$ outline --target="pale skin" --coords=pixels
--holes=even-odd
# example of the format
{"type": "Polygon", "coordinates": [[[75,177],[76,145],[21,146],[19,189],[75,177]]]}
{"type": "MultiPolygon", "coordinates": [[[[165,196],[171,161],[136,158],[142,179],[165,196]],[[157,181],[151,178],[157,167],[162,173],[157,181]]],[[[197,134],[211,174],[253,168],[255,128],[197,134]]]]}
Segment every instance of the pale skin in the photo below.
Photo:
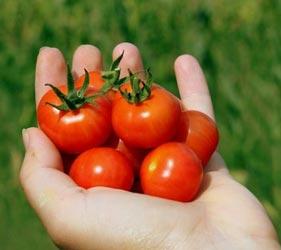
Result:
{"type": "MultiPolygon", "coordinates": [[[[205,171],[205,175],[200,193],[193,202],[185,203],[177,202],[136,193],[101,187],[85,190],[79,187],[62,171],[63,167],[61,157],[55,146],[39,128],[29,128],[23,131],[23,138],[26,151],[20,174],[21,183],[28,200],[38,215],[55,244],[63,249],[156,249],[211,249],[280,249],[277,234],[263,207],[253,194],[231,177],[219,153],[214,154],[205,171]]],[[[189,55],[182,55],[177,58],[174,65],[177,82],[182,102],[186,109],[198,110],[214,118],[213,108],[206,81],[202,71],[196,59],[189,55]]],[[[66,65],[62,53],[56,48],[42,48],[37,59],[35,84],[36,106],[48,87],[44,87],[45,83],[66,84],[66,65]]],[[[89,71],[102,69],[102,55],[96,47],[89,45],[81,45],[74,53],[72,67],[74,79],[83,74],[85,68],[89,71]]],[[[126,73],[128,68],[135,72],[143,69],[142,61],[139,50],[133,45],[128,43],[121,43],[113,49],[113,60],[124,50],[124,57],[120,64],[122,75],[126,73]]]]}

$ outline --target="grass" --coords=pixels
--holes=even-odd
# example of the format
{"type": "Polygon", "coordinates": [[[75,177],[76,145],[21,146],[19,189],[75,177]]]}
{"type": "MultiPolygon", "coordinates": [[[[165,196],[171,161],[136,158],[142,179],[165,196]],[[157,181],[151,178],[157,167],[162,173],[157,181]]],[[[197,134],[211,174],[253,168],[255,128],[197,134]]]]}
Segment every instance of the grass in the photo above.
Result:
{"type": "Polygon", "coordinates": [[[163,84],[168,89],[177,94],[176,84],[172,66],[175,59],[180,54],[189,53],[198,58],[206,74],[213,99],[217,120],[221,135],[220,150],[234,176],[251,190],[264,205],[275,225],[279,235],[281,235],[281,153],[281,114],[281,36],[280,23],[281,3],[277,0],[197,1],[165,0],[147,1],[127,0],[121,1],[87,0],[82,2],[70,0],[58,0],[50,2],[41,0],[23,1],[0,1],[0,98],[1,102],[0,111],[0,157],[1,161],[0,172],[0,240],[2,249],[31,249],[36,244],[42,249],[55,249],[47,234],[34,213],[27,203],[18,183],[18,174],[23,155],[23,147],[21,141],[21,129],[35,124],[34,97],[33,89],[35,60],[40,46],[52,46],[60,48],[69,62],[76,47],[82,43],[91,43],[100,48],[104,55],[105,63],[109,62],[112,49],[119,42],[128,41],[136,44],[142,53],[145,65],[151,66],[156,81],[163,84]]]}

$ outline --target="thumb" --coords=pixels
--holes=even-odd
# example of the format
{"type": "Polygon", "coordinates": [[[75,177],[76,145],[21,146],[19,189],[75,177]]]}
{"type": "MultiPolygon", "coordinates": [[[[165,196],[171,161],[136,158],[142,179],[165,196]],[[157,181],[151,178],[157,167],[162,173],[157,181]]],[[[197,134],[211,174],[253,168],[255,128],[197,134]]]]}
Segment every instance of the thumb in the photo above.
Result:
{"type": "Polygon", "coordinates": [[[20,174],[20,181],[26,196],[29,202],[41,220],[48,232],[55,242],[60,242],[61,238],[61,234],[65,228],[65,222],[71,222],[72,217],[67,214],[73,215],[67,212],[69,207],[72,208],[72,194],[74,194],[78,188],[68,175],[63,172],[63,166],[61,157],[59,152],[54,145],[44,133],[39,128],[29,128],[23,131],[23,139],[26,151],[20,174]]]}
{"type": "Polygon", "coordinates": [[[59,152],[54,145],[44,133],[39,128],[30,128],[23,130],[23,139],[26,151],[20,174],[20,181],[27,198],[32,206],[42,219],[48,219],[48,216],[53,213],[57,206],[57,202],[66,190],[76,186],[74,182],[70,178],[70,177],[63,173],[63,166],[61,157],[59,152]]]}
{"type": "Polygon", "coordinates": [[[21,177],[21,181],[25,181],[26,177],[38,168],[38,164],[41,167],[45,167],[54,168],[62,171],[63,167],[62,160],[60,154],[54,145],[44,133],[40,129],[32,127],[34,128],[23,129],[22,133],[24,146],[26,151],[23,165],[21,171],[21,177]]]}

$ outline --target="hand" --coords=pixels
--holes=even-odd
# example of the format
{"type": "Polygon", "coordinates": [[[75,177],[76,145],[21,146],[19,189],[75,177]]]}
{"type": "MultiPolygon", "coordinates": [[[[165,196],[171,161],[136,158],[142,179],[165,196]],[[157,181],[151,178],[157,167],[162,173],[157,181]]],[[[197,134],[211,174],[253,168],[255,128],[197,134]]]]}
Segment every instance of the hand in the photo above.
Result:
{"type": "MultiPolygon", "coordinates": [[[[31,205],[36,211],[54,242],[60,247],[67,249],[216,249],[280,249],[276,233],[264,209],[257,199],[244,187],[238,183],[230,176],[220,155],[215,153],[206,169],[202,189],[196,200],[189,203],[181,203],[140,194],[102,187],[85,190],[79,187],[62,171],[63,167],[61,156],[53,144],[39,128],[29,128],[23,132],[23,136],[26,152],[20,175],[21,184],[31,205]]],[[[203,73],[197,61],[189,55],[182,55],[175,61],[175,71],[182,102],[186,108],[201,111],[214,118],[211,100],[203,73]]],[[[63,56],[56,48],[44,48],[39,52],[36,68],[36,104],[47,90],[43,83],[66,83],[66,66],[63,56]]],[[[102,69],[102,58],[98,49],[89,45],[82,45],[76,51],[73,58],[73,73],[75,78],[82,74],[85,68],[90,71],[102,69]]],[[[124,49],[125,53],[121,65],[123,75],[129,67],[133,71],[143,70],[142,61],[138,50],[133,44],[121,43],[113,50],[113,58],[117,57],[124,49]]]]}

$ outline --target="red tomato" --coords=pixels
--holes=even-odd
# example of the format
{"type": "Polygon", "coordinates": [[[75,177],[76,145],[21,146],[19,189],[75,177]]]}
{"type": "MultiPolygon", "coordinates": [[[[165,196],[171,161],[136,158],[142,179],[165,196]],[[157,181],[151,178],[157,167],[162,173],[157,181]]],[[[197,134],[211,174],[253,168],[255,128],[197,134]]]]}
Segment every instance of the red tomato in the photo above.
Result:
{"type": "MultiPolygon", "coordinates": [[[[98,91],[101,89],[105,82],[105,81],[102,77],[101,72],[97,71],[93,71],[89,72],[89,85],[98,91]]],[[[75,86],[78,88],[82,87],[83,84],[85,79],[85,75],[81,75],[75,82],[75,86]]],[[[110,99],[108,100],[113,101],[115,97],[115,91],[111,90],[105,95],[110,99]]]]}
{"type": "Polygon", "coordinates": [[[102,147],[90,149],[79,155],[72,165],[70,171],[70,177],[80,186],[87,189],[88,188],[99,186],[103,186],[108,187],[126,190],[130,190],[132,186],[133,182],[133,172],[132,167],[128,159],[121,153],[111,148],[102,147]]]}
{"type": "Polygon", "coordinates": [[[179,141],[184,142],[194,151],[202,162],[202,165],[205,166],[208,162],[216,148],[218,143],[219,138],[219,134],[215,123],[212,119],[203,113],[198,111],[187,111],[182,113],[182,117],[183,123],[185,122],[187,128],[187,132],[183,125],[178,131],[178,137],[179,141]]]}
{"type": "Polygon", "coordinates": [[[155,149],[150,153],[147,156],[142,163],[140,175],[141,185],[144,193],[154,196],[185,202],[194,199],[199,190],[201,182],[202,182],[203,174],[202,166],[200,161],[193,151],[187,147],[184,143],[171,142],[162,145],[155,149]]]}
{"type": "MultiPolygon", "coordinates": [[[[89,104],[85,104],[77,110],[61,111],[46,103],[48,102],[59,106],[61,102],[54,92],[50,89],[43,97],[40,101],[37,111],[37,115],[39,126],[60,150],[66,153],[73,154],[80,153],[95,146],[102,145],[108,138],[112,131],[111,120],[111,102],[105,97],[98,97],[93,105],[89,104]]],[[[89,88],[85,95],[91,95],[95,92],[89,88]]],[[[67,88],[64,86],[59,89],[65,93],[67,88]]]]}
{"type": "Polygon", "coordinates": [[[123,98],[116,98],[113,104],[112,115],[112,123],[114,130],[119,137],[129,146],[137,148],[146,148],[146,149],[155,147],[170,140],[175,134],[178,121],[180,117],[181,111],[180,103],[178,101],[174,96],[164,89],[157,87],[152,87],[151,96],[142,102],[137,104],[132,104],[123,98]]]}

